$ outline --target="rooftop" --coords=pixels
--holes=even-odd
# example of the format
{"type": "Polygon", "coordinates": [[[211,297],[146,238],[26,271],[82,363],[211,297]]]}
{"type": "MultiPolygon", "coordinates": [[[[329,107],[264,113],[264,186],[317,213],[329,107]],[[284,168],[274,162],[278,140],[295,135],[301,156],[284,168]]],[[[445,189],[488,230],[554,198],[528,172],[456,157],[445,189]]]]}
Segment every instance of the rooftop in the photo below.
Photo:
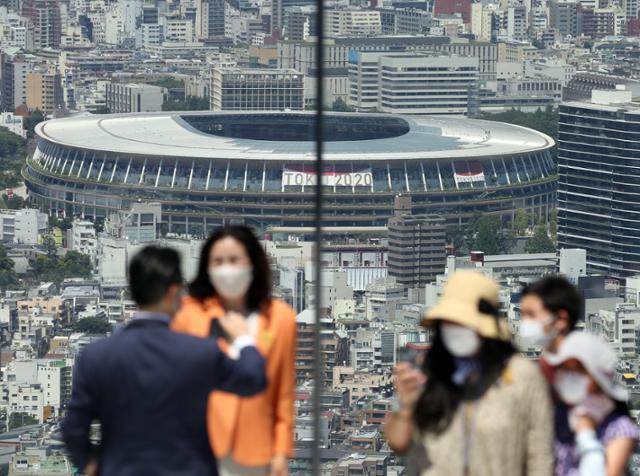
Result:
{"type": "MultiPolygon", "coordinates": [[[[314,113],[263,113],[160,112],[152,113],[102,115],[87,114],[44,122],[37,126],[38,135],[54,143],[84,149],[88,144],[86,138],[91,136],[91,149],[126,154],[152,155],[181,158],[272,160],[315,160],[315,151],[313,129],[314,113]]],[[[425,159],[492,157],[548,149],[554,145],[553,139],[539,132],[513,125],[489,121],[423,116],[402,116],[382,114],[327,113],[325,155],[326,160],[356,160],[425,159]]]]}

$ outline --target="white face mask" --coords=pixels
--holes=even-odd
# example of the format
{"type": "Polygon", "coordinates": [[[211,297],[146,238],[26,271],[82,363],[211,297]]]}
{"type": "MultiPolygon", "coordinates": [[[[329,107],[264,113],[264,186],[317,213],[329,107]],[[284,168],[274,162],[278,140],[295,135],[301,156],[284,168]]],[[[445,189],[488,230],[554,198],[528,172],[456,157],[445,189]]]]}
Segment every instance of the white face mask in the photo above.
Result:
{"type": "Polygon", "coordinates": [[[481,343],[481,338],[476,332],[469,328],[445,322],[441,324],[441,334],[443,343],[446,349],[455,357],[469,357],[475,355],[479,350],[481,343]]]}
{"type": "Polygon", "coordinates": [[[567,371],[557,371],[554,382],[554,387],[562,401],[569,405],[576,405],[584,401],[589,396],[589,378],[585,375],[580,373],[567,371]]]}
{"type": "Polygon", "coordinates": [[[551,317],[545,321],[543,321],[532,319],[523,319],[520,324],[519,333],[523,346],[545,349],[549,347],[557,335],[557,331],[553,330],[547,333],[545,332],[544,327],[554,321],[551,317]]]}
{"type": "Polygon", "coordinates": [[[219,295],[224,299],[236,299],[245,296],[253,280],[253,275],[252,268],[248,266],[223,265],[215,268],[210,268],[208,273],[211,284],[219,295]]]}

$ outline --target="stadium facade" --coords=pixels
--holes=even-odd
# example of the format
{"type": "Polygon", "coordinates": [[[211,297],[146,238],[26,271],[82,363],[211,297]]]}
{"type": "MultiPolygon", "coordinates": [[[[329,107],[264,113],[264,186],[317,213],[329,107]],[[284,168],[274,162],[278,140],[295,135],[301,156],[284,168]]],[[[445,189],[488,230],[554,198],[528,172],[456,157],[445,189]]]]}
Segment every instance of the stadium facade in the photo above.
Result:
{"type": "Polygon", "coordinates": [[[319,182],[325,191],[325,227],[354,230],[385,226],[392,213],[395,195],[411,194],[414,212],[442,215],[449,224],[464,223],[476,212],[495,212],[508,219],[520,208],[545,219],[554,205],[557,179],[552,153],[554,141],[544,134],[516,126],[480,120],[374,114],[328,114],[325,125],[325,166],[320,182],[314,172],[314,113],[257,113],[165,112],[155,113],[80,116],[43,122],[36,129],[38,143],[23,172],[30,197],[43,209],[66,216],[105,217],[138,201],[160,202],[167,231],[199,235],[225,222],[243,222],[265,231],[268,227],[313,227],[314,190],[319,182]]]}

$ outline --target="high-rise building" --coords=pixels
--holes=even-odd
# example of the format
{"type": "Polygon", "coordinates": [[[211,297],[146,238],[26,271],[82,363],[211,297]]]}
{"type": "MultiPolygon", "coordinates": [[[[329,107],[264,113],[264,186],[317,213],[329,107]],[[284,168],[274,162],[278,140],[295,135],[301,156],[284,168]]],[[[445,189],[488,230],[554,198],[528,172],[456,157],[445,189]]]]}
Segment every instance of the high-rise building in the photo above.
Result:
{"type": "Polygon", "coordinates": [[[290,110],[297,111],[304,110],[304,76],[294,70],[272,69],[215,68],[212,73],[211,90],[211,109],[215,111],[279,111],[290,110]]]}
{"type": "Polygon", "coordinates": [[[10,56],[2,54],[2,69],[1,73],[2,91],[1,101],[3,110],[13,112],[18,107],[26,103],[27,86],[27,74],[33,69],[33,63],[28,62],[25,57],[21,55],[10,56]]]}
{"type": "Polygon", "coordinates": [[[24,0],[22,4],[22,15],[28,18],[33,25],[34,33],[34,49],[53,48],[57,48],[60,46],[61,30],[61,18],[59,2],[55,0],[24,0]]]}
{"type": "Polygon", "coordinates": [[[64,99],[60,74],[56,73],[40,72],[31,72],[26,75],[26,106],[30,111],[38,110],[46,114],[51,114],[56,110],[64,108],[64,99]]]}
{"type": "Polygon", "coordinates": [[[283,32],[286,14],[286,11],[291,7],[310,5],[314,5],[316,4],[315,0],[273,0],[272,3],[271,29],[272,33],[279,35],[283,32]]]}
{"type": "Polygon", "coordinates": [[[349,66],[351,86],[350,104],[360,111],[378,110],[383,112],[409,114],[440,114],[464,116],[468,113],[470,93],[477,87],[479,59],[471,57],[438,56],[426,53],[387,53],[366,52],[355,54],[349,66]]]}
{"type": "Polygon", "coordinates": [[[640,163],[636,157],[636,144],[640,142],[640,129],[635,125],[640,119],[640,104],[632,102],[631,91],[620,89],[611,91],[593,90],[591,101],[563,103],[560,107],[558,158],[558,248],[583,248],[587,250],[587,272],[615,276],[627,276],[640,273],[640,163]]]}
{"type": "Polygon", "coordinates": [[[446,261],[446,227],[444,218],[428,215],[411,215],[411,196],[397,196],[395,202],[395,215],[388,220],[388,272],[390,276],[395,277],[397,283],[409,288],[421,287],[435,280],[437,275],[444,272],[446,261]]]}
{"type": "Polygon", "coordinates": [[[224,37],[225,33],[225,0],[198,0],[196,14],[196,34],[199,39],[210,39],[218,37],[224,37]]]}

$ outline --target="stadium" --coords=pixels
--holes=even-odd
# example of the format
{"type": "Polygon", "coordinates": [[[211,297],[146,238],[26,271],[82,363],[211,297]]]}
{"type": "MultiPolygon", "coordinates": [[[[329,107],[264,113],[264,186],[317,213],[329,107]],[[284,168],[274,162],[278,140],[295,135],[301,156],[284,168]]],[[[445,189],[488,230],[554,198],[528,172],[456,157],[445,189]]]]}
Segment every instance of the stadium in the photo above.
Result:
{"type": "Polygon", "coordinates": [[[95,218],[107,216],[138,201],[161,202],[163,222],[168,232],[200,235],[225,222],[246,223],[260,230],[277,229],[293,231],[314,225],[314,191],[319,182],[323,186],[326,231],[382,230],[392,213],[395,195],[411,194],[414,213],[439,214],[450,224],[464,223],[476,212],[494,212],[509,220],[518,209],[524,209],[544,219],[554,206],[557,175],[552,157],[553,139],[541,133],[513,125],[479,120],[436,117],[343,113],[327,114],[324,128],[325,140],[324,170],[319,181],[315,172],[314,113],[216,113],[199,111],[102,115],[83,115],[44,122],[36,128],[37,146],[22,172],[31,198],[41,208],[55,214],[95,218]]]}

